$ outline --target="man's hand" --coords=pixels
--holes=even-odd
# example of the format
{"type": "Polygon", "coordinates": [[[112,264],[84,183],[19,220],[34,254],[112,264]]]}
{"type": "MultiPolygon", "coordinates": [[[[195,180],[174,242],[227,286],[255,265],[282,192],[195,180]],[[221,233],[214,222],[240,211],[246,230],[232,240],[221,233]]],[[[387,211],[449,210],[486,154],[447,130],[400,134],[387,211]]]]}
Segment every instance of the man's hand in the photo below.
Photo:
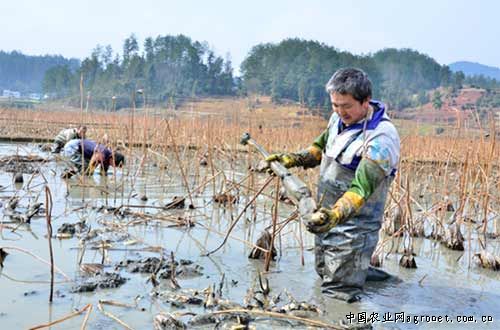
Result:
{"type": "Polygon", "coordinates": [[[298,165],[298,157],[297,157],[293,154],[285,153],[282,153],[278,154],[272,154],[265,159],[265,161],[269,162],[276,161],[280,162],[281,164],[287,168],[289,168],[294,167],[298,165]]]}
{"type": "Polygon", "coordinates": [[[97,164],[91,160],[89,163],[87,170],[87,174],[88,176],[92,176],[96,168],[97,164]]]}
{"type": "Polygon", "coordinates": [[[325,208],[323,207],[319,210],[311,215],[311,219],[306,222],[306,226],[309,232],[317,234],[326,232],[344,221],[357,212],[364,205],[364,201],[363,197],[352,191],[347,191],[337,201],[331,209],[325,208]]]}
{"type": "Polygon", "coordinates": [[[308,231],[315,234],[324,233],[328,231],[333,228],[339,224],[341,220],[341,215],[339,211],[335,209],[328,209],[323,207],[316,212],[312,214],[310,219],[306,223],[306,227],[308,231]]]}
{"type": "Polygon", "coordinates": [[[91,158],[88,165],[88,175],[91,176],[93,175],[95,170],[99,164],[100,162],[100,153],[95,151],[91,158]]]}

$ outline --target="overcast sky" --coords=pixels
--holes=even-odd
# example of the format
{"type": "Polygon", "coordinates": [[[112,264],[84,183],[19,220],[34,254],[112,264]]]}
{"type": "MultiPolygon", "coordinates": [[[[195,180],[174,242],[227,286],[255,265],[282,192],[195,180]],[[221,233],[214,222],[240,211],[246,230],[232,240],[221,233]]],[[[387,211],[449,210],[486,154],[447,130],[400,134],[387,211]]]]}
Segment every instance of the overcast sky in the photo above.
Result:
{"type": "Polygon", "coordinates": [[[290,37],[316,40],[337,48],[358,54],[373,52],[387,47],[412,48],[432,57],[442,64],[465,60],[500,67],[500,1],[490,0],[418,0],[414,1],[396,0],[346,0],[342,1],[330,0],[277,1],[269,0],[214,0],[204,1],[184,0],[180,1],[162,0],[112,0],[0,0],[0,50],[8,51],[17,50],[30,55],[55,54],[83,59],[88,56],[96,45],[111,45],[114,51],[121,52],[123,40],[134,32],[141,43],[149,36],[185,34],[194,40],[205,41],[221,56],[230,53],[234,66],[238,67],[253,45],[264,42],[277,42],[290,37]]]}

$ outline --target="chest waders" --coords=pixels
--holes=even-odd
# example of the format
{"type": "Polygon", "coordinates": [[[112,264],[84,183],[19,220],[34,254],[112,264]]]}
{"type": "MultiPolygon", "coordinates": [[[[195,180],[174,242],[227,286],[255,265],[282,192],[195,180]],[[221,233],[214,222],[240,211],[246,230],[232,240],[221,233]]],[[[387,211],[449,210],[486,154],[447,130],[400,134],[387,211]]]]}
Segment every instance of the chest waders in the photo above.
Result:
{"type": "MultiPolygon", "coordinates": [[[[346,221],[325,233],[316,235],[315,240],[315,267],[317,272],[322,278],[321,288],[323,293],[332,297],[350,302],[355,301],[367,279],[370,260],[378,241],[378,232],[381,227],[385,203],[389,188],[394,177],[390,176],[385,178],[369,198],[360,210],[346,221]]],[[[328,156],[326,151],[322,156],[317,199],[323,202],[321,206],[329,208],[348,190],[355,175],[355,170],[347,168],[338,163],[335,158],[328,156]]],[[[350,142],[349,141],[342,151],[346,149],[350,142]]]]}

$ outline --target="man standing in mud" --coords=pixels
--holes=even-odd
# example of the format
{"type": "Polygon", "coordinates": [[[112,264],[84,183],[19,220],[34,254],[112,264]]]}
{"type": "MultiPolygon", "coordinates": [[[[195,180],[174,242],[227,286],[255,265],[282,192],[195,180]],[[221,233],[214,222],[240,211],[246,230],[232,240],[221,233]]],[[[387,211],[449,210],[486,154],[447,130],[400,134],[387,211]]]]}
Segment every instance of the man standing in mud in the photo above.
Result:
{"type": "Polygon", "coordinates": [[[389,275],[369,266],[371,256],[377,244],[379,231],[390,184],[394,177],[400,157],[400,140],[396,129],[386,114],[384,104],[371,99],[372,93],[372,85],[366,73],[358,69],[347,68],[338,70],[327,83],[326,89],[330,96],[333,112],[326,130],[305,150],[295,153],[273,154],[265,160],[270,161],[279,161],[285,166],[310,168],[321,164],[317,198],[321,201],[320,209],[314,213],[306,223],[307,229],[315,235],[315,258],[316,270],[322,279],[322,292],[332,297],[349,302],[357,301],[366,280],[381,280],[389,275]]]}

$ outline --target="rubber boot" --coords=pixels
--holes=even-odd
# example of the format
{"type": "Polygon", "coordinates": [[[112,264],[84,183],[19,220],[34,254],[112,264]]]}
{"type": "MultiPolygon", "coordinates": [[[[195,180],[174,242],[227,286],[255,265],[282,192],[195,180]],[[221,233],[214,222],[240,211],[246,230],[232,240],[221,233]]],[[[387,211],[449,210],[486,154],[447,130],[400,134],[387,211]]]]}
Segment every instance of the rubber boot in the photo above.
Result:
{"type": "Polygon", "coordinates": [[[389,279],[393,277],[392,275],[380,269],[370,266],[369,266],[367,274],[366,281],[384,281],[389,279]]]}

